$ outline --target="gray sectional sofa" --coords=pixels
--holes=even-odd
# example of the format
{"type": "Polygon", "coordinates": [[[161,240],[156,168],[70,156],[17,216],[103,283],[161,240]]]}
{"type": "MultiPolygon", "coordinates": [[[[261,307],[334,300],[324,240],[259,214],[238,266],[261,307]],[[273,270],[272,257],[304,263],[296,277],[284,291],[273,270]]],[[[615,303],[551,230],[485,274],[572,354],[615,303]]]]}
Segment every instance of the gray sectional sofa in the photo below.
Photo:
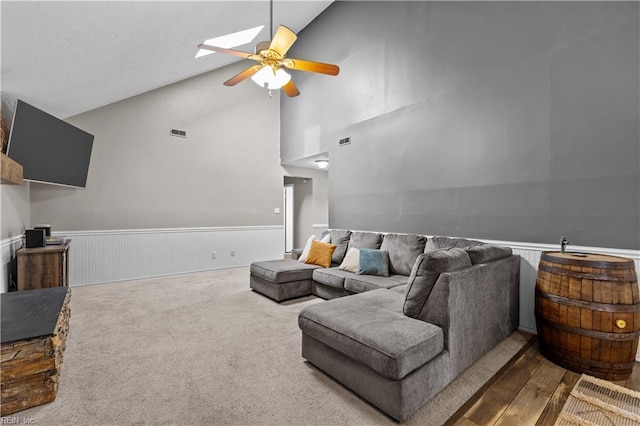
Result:
{"type": "Polygon", "coordinates": [[[323,268],[289,259],[253,263],[250,268],[250,287],[277,301],[312,294],[331,300],[307,306],[300,311],[298,321],[302,334],[302,355],[310,362],[399,422],[405,421],[447,384],[517,328],[519,299],[519,256],[513,255],[510,248],[467,239],[403,234],[388,234],[331,230],[331,242],[337,245],[330,268],[323,268]],[[358,275],[337,268],[350,247],[380,249],[388,252],[390,276],[358,275]]]}

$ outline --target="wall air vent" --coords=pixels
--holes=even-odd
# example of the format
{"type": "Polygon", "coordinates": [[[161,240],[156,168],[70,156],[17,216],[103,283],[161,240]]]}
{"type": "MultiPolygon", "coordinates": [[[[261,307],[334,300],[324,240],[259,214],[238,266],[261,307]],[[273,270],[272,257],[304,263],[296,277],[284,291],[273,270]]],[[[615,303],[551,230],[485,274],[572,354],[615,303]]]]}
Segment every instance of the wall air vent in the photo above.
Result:
{"type": "Polygon", "coordinates": [[[339,140],[339,146],[349,145],[351,142],[350,136],[345,138],[339,140]]]}
{"type": "Polygon", "coordinates": [[[173,136],[186,138],[186,131],[182,130],[175,129],[171,129],[170,131],[170,135],[173,136]]]}

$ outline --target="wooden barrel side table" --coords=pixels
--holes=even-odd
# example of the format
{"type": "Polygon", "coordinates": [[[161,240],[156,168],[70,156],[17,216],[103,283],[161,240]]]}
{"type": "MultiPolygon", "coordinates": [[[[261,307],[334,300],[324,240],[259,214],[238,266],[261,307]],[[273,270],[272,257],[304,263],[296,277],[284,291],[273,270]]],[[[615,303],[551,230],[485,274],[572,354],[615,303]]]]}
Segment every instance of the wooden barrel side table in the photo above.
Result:
{"type": "Polygon", "coordinates": [[[574,372],[587,374],[607,380],[617,381],[629,378],[634,366],[640,332],[640,294],[633,260],[621,257],[596,254],[577,253],[543,252],[539,263],[535,291],[535,315],[540,349],[543,355],[553,362],[574,372]]]}

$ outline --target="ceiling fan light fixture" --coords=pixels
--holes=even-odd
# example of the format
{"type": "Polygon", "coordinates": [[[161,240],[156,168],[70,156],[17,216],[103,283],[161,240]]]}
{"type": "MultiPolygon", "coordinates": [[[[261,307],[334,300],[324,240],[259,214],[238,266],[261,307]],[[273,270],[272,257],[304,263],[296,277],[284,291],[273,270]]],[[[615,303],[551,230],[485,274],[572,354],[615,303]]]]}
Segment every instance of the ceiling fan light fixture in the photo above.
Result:
{"type": "Polygon", "coordinates": [[[315,160],[316,165],[321,169],[325,169],[329,164],[329,161],[325,159],[317,159],[319,160],[315,160]]]}
{"type": "Polygon", "coordinates": [[[275,89],[279,89],[283,86],[287,84],[291,79],[291,75],[281,68],[277,69],[275,73],[272,68],[268,66],[265,66],[250,78],[259,86],[270,90],[275,89]]]}

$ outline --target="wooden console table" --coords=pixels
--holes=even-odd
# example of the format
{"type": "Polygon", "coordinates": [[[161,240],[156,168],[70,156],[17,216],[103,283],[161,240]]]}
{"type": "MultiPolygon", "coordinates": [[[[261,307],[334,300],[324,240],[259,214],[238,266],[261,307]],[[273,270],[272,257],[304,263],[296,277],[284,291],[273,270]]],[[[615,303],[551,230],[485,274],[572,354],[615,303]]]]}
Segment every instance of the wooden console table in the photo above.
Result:
{"type": "Polygon", "coordinates": [[[69,326],[71,290],[67,287],[57,287],[44,289],[4,293],[0,294],[1,306],[1,363],[0,368],[1,398],[0,415],[4,416],[55,400],[59,375],[69,326]]]}
{"type": "Polygon", "coordinates": [[[55,245],[48,245],[44,247],[30,248],[22,248],[17,251],[18,267],[18,290],[26,290],[56,287],[68,286],[68,272],[69,268],[68,255],[71,240],[66,239],[63,244],[55,245]]]}

